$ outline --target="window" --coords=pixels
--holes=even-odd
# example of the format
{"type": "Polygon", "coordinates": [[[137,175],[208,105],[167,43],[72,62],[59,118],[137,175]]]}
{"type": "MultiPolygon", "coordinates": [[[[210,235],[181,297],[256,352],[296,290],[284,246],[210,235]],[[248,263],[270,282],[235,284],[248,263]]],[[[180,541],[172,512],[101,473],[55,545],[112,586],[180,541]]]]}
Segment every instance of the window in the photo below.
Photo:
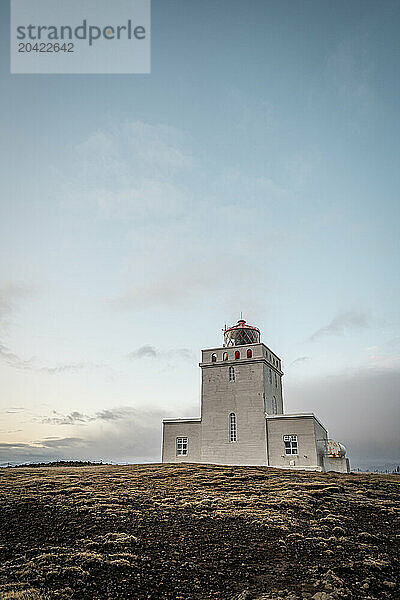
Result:
{"type": "Polygon", "coordinates": [[[275,387],[277,387],[277,375],[275,372],[275,387]]]}
{"type": "Polygon", "coordinates": [[[269,369],[269,379],[271,385],[272,383],[272,371],[273,370],[269,369]]]}
{"type": "Polygon", "coordinates": [[[235,381],[235,370],[233,366],[230,366],[229,369],[229,381],[235,381]]]}
{"type": "Polygon", "coordinates": [[[252,358],[252,351],[253,350],[249,349],[247,351],[247,358],[252,358]]]}
{"type": "Polygon", "coordinates": [[[276,396],[273,396],[272,401],[272,414],[277,414],[277,401],[276,396]]]}
{"type": "Polygon", "coordinates": [[[226,361],[228,360],[228,352],[224,352],[223,355],[223,360],[226,361]]]}
{"type": "Polygon", "coordinates": [[[216,362],[217,361],[217,357],[216,353],[213,353],[211,356],[211,358],[212,362],[216,362]]]}
{"type": "Polygon", "coordinates": [[[236,417],[235,413],[230,413],[229,418],[229,441],[232,442],[236,442],[237,440],[237,430],[236,417]]]}
{"type": "Polygon", "coordinates": [[[240,351],[235,351],[235,357],[236,361],[238,359],[240,359],[240,351]]]}
{"type": "Polygon", "coordinates": [[[297,455],[298,453],[298,446],[297,435],[284,435],[283,437],[285,449],[285,455],[297,455]]]}
{"type": "Polygon", "coordinates": [[[177,437],[176,440],[176,456],[180,456],[187,455],[188,451],[188,438],[186,437],[177,437]]]}

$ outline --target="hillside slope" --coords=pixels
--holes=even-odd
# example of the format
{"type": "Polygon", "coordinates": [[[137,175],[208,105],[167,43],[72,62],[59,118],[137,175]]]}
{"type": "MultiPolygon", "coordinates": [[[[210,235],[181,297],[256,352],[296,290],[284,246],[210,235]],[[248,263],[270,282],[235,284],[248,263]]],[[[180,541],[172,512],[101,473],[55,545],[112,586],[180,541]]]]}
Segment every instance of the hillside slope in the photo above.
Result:
{"type": "Polygon", "coordinates": [[[394,599],[400,596],[398,586],[399,568],[400,478],[394,475],[356,474],[344,475],[285,471],[260,467],[229,467],[181,464],[20,469],[0,470],[0,599],[114,600],[171,599],[191,600],[236,599],[244,600],[281,598],[289,600],[394,599]]]}

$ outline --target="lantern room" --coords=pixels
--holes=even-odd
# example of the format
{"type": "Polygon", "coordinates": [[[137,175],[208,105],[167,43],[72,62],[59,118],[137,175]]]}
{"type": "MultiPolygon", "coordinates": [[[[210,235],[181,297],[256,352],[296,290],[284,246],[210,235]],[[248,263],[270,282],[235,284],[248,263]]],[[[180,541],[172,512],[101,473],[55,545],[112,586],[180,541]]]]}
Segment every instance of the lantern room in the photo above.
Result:
{"type": "Polygon", "coordinates": [[[224,333],[224,347],[245,345],[249,344],[260,343],[260,330],[254,326],[248,325],[244,319],[240,319],[236,325],[229,328],[225,328],[224,333]]]}

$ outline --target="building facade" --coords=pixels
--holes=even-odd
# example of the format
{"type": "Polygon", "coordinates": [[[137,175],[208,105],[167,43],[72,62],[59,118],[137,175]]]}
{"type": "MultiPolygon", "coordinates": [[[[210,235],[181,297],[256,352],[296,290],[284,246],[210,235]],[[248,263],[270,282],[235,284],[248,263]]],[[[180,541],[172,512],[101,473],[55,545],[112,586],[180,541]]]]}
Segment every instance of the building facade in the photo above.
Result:
{"type": "Polygon", "coordinates": [[[192,419],[164,419],[163,427],[162,461],[168,463],[186,462],[231,465],[262,465],[281,468],[349,472],[349,463],[342,445],[329,439],[327,431],[313,413],[285,414],[283,404],[282,381],[283,375],[280,358],[261,342],[259,329],[249,325],[241,318],[236,326],[224,330],[224,343],[222,347],[203,350],[200,366],[202,374],[201,397],[201,417],[192,419]]]}

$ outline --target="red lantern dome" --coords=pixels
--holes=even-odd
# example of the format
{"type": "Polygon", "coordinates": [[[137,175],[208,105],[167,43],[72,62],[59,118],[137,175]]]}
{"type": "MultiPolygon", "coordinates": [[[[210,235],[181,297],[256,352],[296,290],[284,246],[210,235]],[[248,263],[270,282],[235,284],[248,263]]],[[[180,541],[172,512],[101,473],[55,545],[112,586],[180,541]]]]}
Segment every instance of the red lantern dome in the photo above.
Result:
{"type": "Polygon", "coordinates": [[[260,330],[253,326],[246,324],[246,320],[240,319],[236,325],[230,328],[224,330],[224,346],[236,346],[256,343],[260,343],[260,330]]]}

